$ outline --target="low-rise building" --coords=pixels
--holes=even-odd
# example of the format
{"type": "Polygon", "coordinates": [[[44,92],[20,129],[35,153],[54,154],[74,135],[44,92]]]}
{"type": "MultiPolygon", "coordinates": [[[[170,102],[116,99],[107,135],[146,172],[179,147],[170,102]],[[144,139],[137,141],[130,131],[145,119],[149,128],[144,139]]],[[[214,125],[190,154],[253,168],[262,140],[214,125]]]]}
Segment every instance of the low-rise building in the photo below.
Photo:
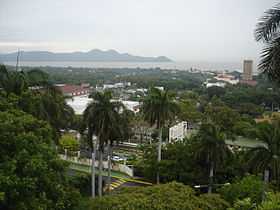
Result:
{"type": "Polygon", "coordinates": [[[160,89],[158,90],[164,91],[164,87],[160,86],[155,86],[155,88],[160,89]]]}
{"type": "Polygon", "coordinates": [[[206,88],[213,87],[213,86],[220,87],[224,88],[226,84],[227,83],[221,82],[212,82],[214,83],[208,82],[210,83],[206,82],[206,88]]]}
{"type": "Polygon", "coordinates": [[[194,130],[194,126],[190,123],[186,121],[183,121],[169,128],[169,143],[183,140],[183,139],[191,134],[194,130]]]}
{"type": "Polygon", "coordinates": [[[226,74],[219,74],[215,77],[214,78],[219,81],[223,81],[233,85],[235,85],[239,83],[239,80],[238,79],[234,79],[236,78],[232,75],[226,74]]]}
{"type": "Polygon", "coordinates": [[[70,97],[77,96],[88,95],[90,92],[90,87],[86,84],[85,86],[84,84],[80,85],[61,84],[59,84],[55,85],[57,89],[58,89],[64,94],[62,95],[68,96],[72,96],[70,97]]]}
{"type": "Polygon", "coordinates": [[[118,82],[120,83],[108,84],[104,84],[103,86],[103,90],[107,89],[111,89],[124,88],[129,87],[131,86],[131,82],[118,82]]]}
{"type": "Polygon", "coordinates": [[[136,91],[144,93],[147,93],[148,91],[148,89],[144,88],[140,88],[136,89],[136,91]]]}
{"type": "Polygon", "coordinates": [[[127,109],[134,112],[135,113],[139,112],[140,110],[140,102],[136,101],[126,101],[120,100],[126,108],[127,109]]]}

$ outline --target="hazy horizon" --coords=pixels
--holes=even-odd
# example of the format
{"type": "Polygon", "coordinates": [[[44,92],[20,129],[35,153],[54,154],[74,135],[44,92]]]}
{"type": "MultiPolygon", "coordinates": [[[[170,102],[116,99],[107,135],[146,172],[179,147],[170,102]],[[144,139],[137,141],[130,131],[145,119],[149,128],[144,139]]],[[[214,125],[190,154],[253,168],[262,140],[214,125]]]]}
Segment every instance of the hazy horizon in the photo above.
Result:
{"type": "Polygon", "coordinates": [[[118,1],[110,0],[99,1],[95,0],[62,0],[58,1],[30,0],[21,1],[13,0],[0,0],[0,53],[14,52],[18,50],[31,51],[39,50],[57,52],[88,51],[94,49],[108,50],[113,49],[119,52],[142,56],[166,56],[175,61],[216,62],[240,62],[244,59],[252,59],[257,62],[262,47],[254,41],[254,31],[256,23],[266,10],[276,5],[277,1],[273,0],[226,0],[198,0],[194,1],[178,0],[144,0],[140,1],[132,0],[122,0],[118,1]]]}

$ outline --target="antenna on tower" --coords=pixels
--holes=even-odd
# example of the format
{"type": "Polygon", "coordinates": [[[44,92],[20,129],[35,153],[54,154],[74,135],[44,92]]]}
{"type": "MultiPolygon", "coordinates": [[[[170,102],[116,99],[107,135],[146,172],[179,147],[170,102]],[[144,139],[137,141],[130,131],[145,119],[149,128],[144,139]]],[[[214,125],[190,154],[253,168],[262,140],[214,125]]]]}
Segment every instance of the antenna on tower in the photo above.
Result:
{"type": "Polygon", "coordinates": [[[17,57],[16,66],[16,71],[18,71],[19,64],[20,50],[18,49],[17,57]]]}

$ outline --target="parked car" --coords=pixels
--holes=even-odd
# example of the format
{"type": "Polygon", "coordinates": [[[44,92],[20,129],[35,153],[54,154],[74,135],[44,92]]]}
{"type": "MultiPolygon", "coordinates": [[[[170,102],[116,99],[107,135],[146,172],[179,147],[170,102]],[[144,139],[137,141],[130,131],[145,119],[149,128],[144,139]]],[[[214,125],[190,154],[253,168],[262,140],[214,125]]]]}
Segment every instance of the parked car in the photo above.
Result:
{"type": "Polygon", "coordinates": [[[113,161],[118,161],[116,162],[120,161],[124,161],[124,158],[120,157],[116,155],[113,155],[112,158],[113,161]]]}

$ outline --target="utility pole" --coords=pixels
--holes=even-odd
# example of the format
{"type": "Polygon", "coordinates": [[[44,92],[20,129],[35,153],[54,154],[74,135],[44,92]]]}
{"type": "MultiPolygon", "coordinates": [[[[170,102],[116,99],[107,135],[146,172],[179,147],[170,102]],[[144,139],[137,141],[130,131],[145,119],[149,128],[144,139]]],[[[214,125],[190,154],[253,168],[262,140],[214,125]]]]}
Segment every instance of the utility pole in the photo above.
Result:
{"type": "Polygon", "coordinates": [[[19,64],[20,50],[18,49],[17,57],[16,64],[16,71],[18,71],[19,64]]]}

